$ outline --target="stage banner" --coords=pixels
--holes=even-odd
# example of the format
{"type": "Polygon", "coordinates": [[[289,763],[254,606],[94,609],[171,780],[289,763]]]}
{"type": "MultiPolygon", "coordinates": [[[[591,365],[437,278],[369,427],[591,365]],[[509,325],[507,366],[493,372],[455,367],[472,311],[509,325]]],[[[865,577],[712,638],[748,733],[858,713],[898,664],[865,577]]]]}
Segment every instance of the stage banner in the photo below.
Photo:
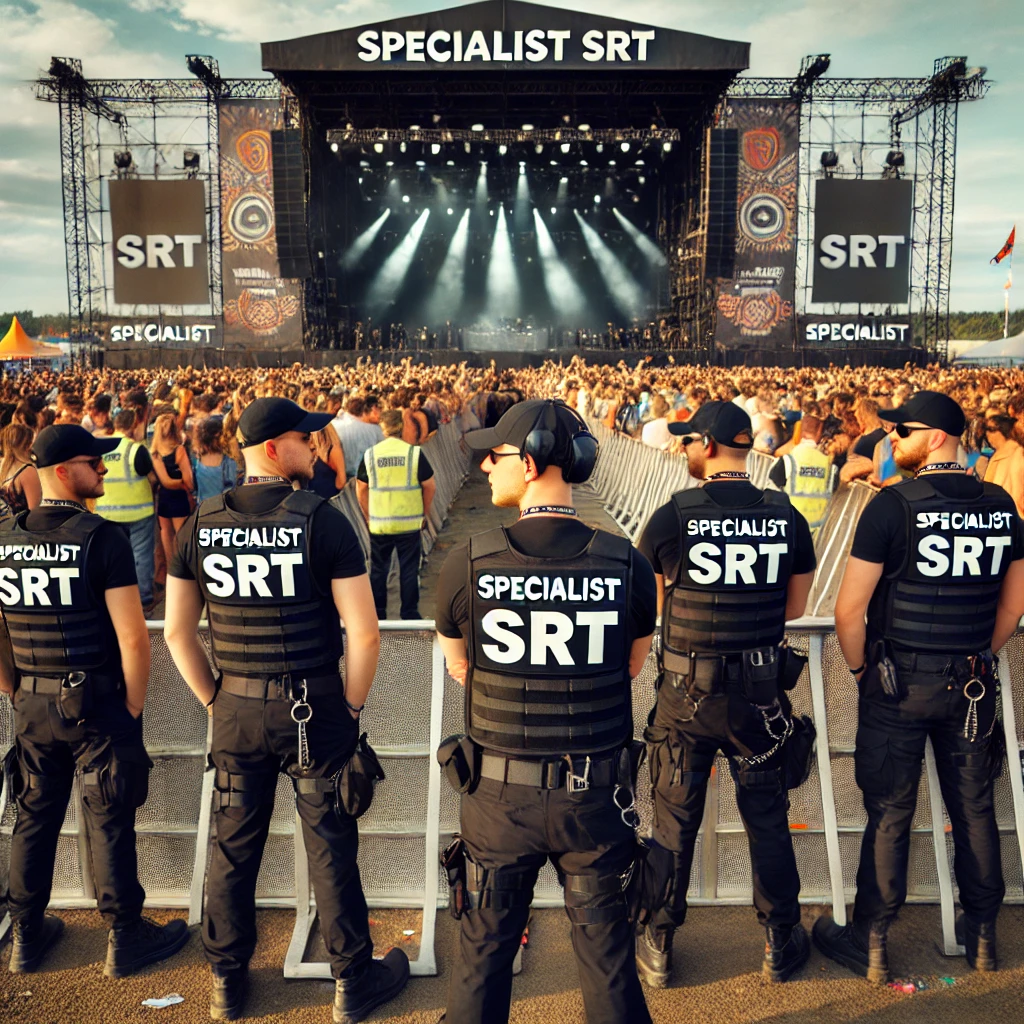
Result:
{"type": "Polygon", "coordinates": [[[872,180],[824,179],[815,182],[815,226],[812,301],[816,303],[838,302],[898,304],[907,303],[909,296],[911,229],[914,184],[908,179],[872,180]]]}
{"type": "Polygon", "coordinates": [[[732,278],[718,278],[716,343],[726,347],[768,347],[793,345],[795,284],[798,166],[799,152],[799,105],[790,101],[731,100],[718,127],[738,130],[738,158],[735,261],[732,278]]]}
{"type": "Polygon", "coordinates": [[[223,289],[224,295],[224,344],[228,347],[283,349],[302,347],[301,286],[279,278],[274,211],[270,132],[283,125],[278,101],[227,100],[220,103],[220,143],[223,289]]]}
{"type": "Polygon", "coordinates": [[[891,350],[910,348],[913,342],[913,334],[909,318],[903,317],[876,317],[868,315],[800,315],[799,320],[801,344],[808,348],[855,348],[860,349],[877,348],[891,350]]]}
{"type": "Polygon", "coordinates": [[[220,317],[206,316],[162,316],[127,318],[110,318],[105,332],[105,340],[109,346],[160,347],[188,347],[219,348],[222,343],[222,323],[220,317]]]}
{"type": "Polygon", "coordinates": [[[207,243],[205,187],[201,180],[160,180],[120,179],[109,181],[109,204],[114,251],[113,268],[114,303],[126,305],[210,305],[207,243]]]}

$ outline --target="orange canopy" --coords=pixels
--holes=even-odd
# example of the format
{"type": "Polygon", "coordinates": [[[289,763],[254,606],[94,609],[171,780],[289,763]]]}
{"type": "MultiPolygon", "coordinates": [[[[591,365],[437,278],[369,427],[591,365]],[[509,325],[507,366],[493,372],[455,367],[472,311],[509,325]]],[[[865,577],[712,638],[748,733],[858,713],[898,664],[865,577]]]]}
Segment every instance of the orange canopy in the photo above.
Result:
{"type": "Polygon", "coordinates": [[[16,359],[28,359],[37,358],[42,359],[59,357],[64,354],[59,346],[31,339],[27,334],[16,317],[13,317],[10,327],[0,344],[0,361],[16,359]]]}

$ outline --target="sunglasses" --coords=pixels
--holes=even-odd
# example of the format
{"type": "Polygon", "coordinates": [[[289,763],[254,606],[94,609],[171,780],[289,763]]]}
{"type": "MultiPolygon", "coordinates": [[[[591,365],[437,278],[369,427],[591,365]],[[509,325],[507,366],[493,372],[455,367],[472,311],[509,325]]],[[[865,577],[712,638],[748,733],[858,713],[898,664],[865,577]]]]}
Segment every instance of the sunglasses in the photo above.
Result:
{"type": "Polygon", "coordinates": [[[688,435],[681,438],[681,442],[684,447],[688,447],[692,443],[703,440],[704,435],[688,435]]]}
{"type": "Polygon", "coordinates": [[[516,456],[520,456],[522,452],[516,451],[517,452],[498,453],[491,450],[484,458],[483,462],[489,462],[492,466],[496,466],[498,460],[505,457],[516,456]]]}
{"type": "Polygon", "coordinates": [[[926,425],[924,426],[913,426],[903,423],[895,424],[894,430],[900,438],[905,439],[909,437],[911,433],[916,431],[937,429],[926,425]]]}
{"type": "Polygon", "coordinates": [[[105,462],[102,457],[88,457],[90,458],[75,459],[68,462],[69,465],[76,464],[88,465],[93,471],[98,473],[105,462]]]}

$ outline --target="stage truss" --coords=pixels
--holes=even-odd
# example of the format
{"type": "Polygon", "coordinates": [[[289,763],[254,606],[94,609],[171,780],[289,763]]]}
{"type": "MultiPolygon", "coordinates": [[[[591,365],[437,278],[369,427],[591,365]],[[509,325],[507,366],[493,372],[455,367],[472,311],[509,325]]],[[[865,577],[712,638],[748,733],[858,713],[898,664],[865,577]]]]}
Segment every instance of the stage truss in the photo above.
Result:
{"type": "MultiPolygon", "coordinates": [[[[913,177],[915,192],[910,314],[921,317],[917,344],[940,361],[947,357],[958,104],[983,98],[988,88],[983,69],[968,69],[965,56],[939,58],[929,78],[828,78],[828,55],[805,57],[796,78],[737,78],[722,99],[794,100],[801,104],[796,315],[810,311],[814,181],[826,173],[818,160],[822,152],[838,153],[835,176],[866,177],[880,173],[871,152],[882,147],[904,154],[904,164],[885,173],[913,177]]],[[[219,103],[228,97],[281,101],[289,126],[299,121],[299,102],[275,79],[222,79],[213,57],[189,56],[186,64],[194,78],[86,80],[79,59],[53,58],[49,76],[37,82],[37,98],[59,106],[68,301],[73,339],[94,343],[96,326],[111,312],[103,182],[116,174],[186,175],[178,156],[188,149],[206,158],[191,173],[206,180],[211,269],[209,313],[219,316],[223,305],[220,253],[219,103]],[[120,173],[109,166],[116,151],[153,156],[120,173]]],[[[694,358],[710,360],[713,349],[715,294],[704,274],[707,216],[706,197],[698,209],[684,211],[660,240],[668,250],[679,337],[690,337],[694,358]]],[[[414,80],[383,76],[344,86],[349,98],[385,89],[390,103],[423,90],[414,80]]],[[[628,82],[629,94],[659,96],[669,85],[653,76],[628,82]]],[[[461,97],[483,95],[494,86],[467,76],[452,87],[461,97]]],[[[567,84],[536,79],[518,87],[539,94],[565,91],[567,84]]],[[[568,86],[575,98],[608,91],[608,85],[582,80],[568,86]]],[[[132,314],[180,313],[182,308],[137,307],[132,314]]],[[[884,311],[847,305],[818,310],[831,313],[884,311]]],[[[360,137],[382,137],[389,128],[359,129],[360,137]]]]}

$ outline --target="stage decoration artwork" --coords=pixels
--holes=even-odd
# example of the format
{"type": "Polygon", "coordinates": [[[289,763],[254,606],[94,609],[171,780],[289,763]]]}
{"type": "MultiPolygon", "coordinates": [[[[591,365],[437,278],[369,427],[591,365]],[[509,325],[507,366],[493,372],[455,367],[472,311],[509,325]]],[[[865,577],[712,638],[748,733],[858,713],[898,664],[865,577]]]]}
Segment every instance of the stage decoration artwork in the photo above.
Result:
{"type": "Polygon", "coordinates": [[[270,101],[222,101],[220,110],[221,162],[221,195],[225,344],[248,346],[255,344],[278,348],[294,348],[302,345],[301,300],[298,286],[279,278],[273,196],[270,131],[280,126],[280,104],[270,101]]]}
{"type": "Polygon", "coordinates": [[[795,289],[795,259],[799,140],[799,105],[790,102],[735,99],[729,104],[719,127],[736,129],[738,136],[736,251],[733,278],[719,279],[717,305],[719,316],[715,340],[724,345],[780,345],[792,342],[795,289]]]}

